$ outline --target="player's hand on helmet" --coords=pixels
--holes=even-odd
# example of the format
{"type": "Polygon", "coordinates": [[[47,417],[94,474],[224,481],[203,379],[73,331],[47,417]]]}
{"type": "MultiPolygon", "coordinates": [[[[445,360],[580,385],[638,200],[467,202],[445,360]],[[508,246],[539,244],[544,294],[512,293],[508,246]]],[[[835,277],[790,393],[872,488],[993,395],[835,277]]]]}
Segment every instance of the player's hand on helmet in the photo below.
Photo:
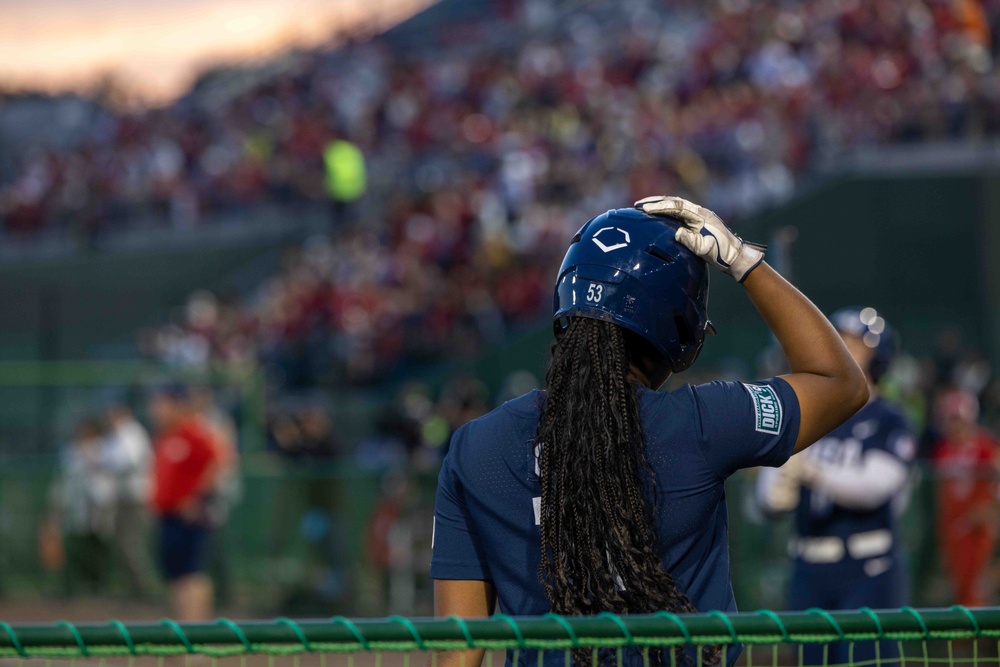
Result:
{"type": "Polygon", "coordinates": [[[742,283],[748,274],[763,261],[765,246],[744,241],[732,232],[714,212],[682,198],[670,196],[651,196],[635,202],[635,208],[649,215],[667,216],[679,219],[684,224],[675,233],[676,240],[703,259],[742,283]]]}

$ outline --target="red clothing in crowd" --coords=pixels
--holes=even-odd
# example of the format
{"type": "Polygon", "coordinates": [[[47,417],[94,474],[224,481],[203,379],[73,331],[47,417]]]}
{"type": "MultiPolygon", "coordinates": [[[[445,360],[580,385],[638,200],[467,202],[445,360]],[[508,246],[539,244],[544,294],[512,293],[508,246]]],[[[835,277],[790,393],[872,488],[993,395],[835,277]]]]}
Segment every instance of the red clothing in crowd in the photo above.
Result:
{"type": "Polygon", "coordinates": [[[220,462],[220,452],[211,433],[200,419],[192,418],[184,421],[176,427],[157,436],[154,445],[153,495],[153,507],[161,515],[175,514],[185,503],[199,494],[205,473],[214,464],[220,462]]]}
{"type": "Polygon", "coordinates": [[[996,519],[989,518],[996,506],[998,489],[997,465],[1000,460],[1000,445],[995,438],[985,431],[977,431],[971,437],[961,440],[943,439],[934,452],[934,461],[938,476],[938,534],[945,566],[953,582],[957,603],[968,606],[982,606],[986,604],[981,580],[991,561],[996,546],[998,528],[996,519]]]}

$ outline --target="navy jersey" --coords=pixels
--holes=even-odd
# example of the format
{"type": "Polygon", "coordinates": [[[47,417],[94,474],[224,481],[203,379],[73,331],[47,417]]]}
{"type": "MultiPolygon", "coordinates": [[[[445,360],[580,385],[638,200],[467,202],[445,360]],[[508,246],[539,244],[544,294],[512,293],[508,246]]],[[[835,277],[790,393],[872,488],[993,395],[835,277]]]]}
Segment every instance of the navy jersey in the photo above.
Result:
{"type": "MultiPolygon", "coordinates": [[[[738,469],[755,466],[781,466],[791,454],[799,429],[799,404],[792,388],[782,379],[752,384],[717,382],[661,394],[644,388],[639,391],[640,413],[646,438],[647,456],[656,476],[659,496],[655,519],[659,550],[663,564],[699,611],[737,610],[731,585],[724,481],[738,469]]],[[[513,400],[456,431],[440,474],[436,501],[431,576],[436,579],[491,580],[495,586],[501,611],[514,615],[540,615],[551,610],[538,576],[541,548],[539,529],[540,489],[534,440],[545,394],[536,390],[513,400]]]]}
{"type": "MultiPolygon", "coordinates": [[[[916,452],[916,443],[907,420],[900,410],[882,398],[876,398],[864,407],[850,419],[812,446],[803,454],[824,469],[857,467],[866,453],[875,450],[885,452],[909,467],[916,452]]],[[[878,530],[895,530],[894,514],[895,508],[906,488],[875,509],[857,510],[840,506],[824,493],[803,485],[796,514],[796,528],[798,535],[806,537],[832,536],[846,539],[850,535],[878,530]]]]}

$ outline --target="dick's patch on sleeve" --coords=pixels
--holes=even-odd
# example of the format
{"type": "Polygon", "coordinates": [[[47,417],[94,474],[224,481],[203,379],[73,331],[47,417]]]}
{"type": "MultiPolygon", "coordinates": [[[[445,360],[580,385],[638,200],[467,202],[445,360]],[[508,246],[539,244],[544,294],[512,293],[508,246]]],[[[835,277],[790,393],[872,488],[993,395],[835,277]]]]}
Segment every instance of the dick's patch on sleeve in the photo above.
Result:
{"type": "Polygon", "coordinates": [[[781,402],[776,391],[771,385],[742,384],[748,392],[754,407],[755,417],[755,431],[767,434],[779,435],[781,431],[783,411],[781,402]]]}

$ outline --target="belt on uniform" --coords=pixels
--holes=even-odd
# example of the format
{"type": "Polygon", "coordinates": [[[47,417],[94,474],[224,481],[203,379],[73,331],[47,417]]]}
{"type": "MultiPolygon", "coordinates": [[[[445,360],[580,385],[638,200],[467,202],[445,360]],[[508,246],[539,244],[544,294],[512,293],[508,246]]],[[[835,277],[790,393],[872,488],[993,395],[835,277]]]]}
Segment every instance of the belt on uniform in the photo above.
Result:
{"type": "Polygon", "coordinates": [[[893,533],[886,528],[849,535],[846,539],[834,536],[802,537],[793,538],[789,543],[789,555],[807,563],[818,564],[829,564],[841,562],[847,554],[857,561],[884,555],[890,552],[893,546],[893,533]]]}

